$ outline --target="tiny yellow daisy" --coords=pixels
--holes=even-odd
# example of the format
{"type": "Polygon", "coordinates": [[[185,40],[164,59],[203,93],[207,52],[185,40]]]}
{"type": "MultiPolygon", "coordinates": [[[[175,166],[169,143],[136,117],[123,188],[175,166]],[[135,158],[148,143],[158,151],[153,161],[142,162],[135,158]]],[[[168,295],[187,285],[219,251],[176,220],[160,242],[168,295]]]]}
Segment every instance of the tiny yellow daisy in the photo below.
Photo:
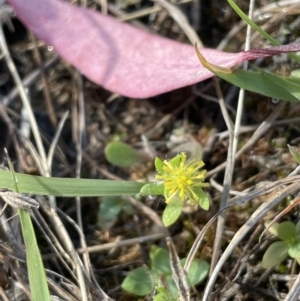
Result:
{"type": "Polygon", "coordinates": [[[186,153],[181,153],[171,160],[164,160],[162,168],[156,176],[156,179],[163,181],[165,190],[166,203],[169,203],[176,195],[182,201],[189,199],[192,204],[196,204],[199,198],[199,193],[196,191],[200,188],[209,186],[209,184],[203,182],[205,178],[206,174],[206,170],[200,170],[204,165],[203,160],[197,161],[191,161],[186,163],[186,153]]]}

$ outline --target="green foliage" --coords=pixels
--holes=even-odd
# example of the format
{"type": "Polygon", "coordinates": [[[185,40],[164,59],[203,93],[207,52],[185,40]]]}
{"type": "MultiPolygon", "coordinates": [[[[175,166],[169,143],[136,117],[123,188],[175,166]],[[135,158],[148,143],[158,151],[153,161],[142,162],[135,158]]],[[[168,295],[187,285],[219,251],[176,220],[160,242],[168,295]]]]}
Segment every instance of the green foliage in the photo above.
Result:
{"type": "Polygon", "coordinates": [[[167,250],[166,250],[155,245],[151,247],[150,254],[151,266],[151,270],[158,275],[162,275],[164,274],[166,276],[171,275],[171,271],[170,260],[169,255],[167,250]]]}
{"type": "Polygon", "coordinates": [[[123,282],[122,284],[122,288],[128,292],[138,296],[143,296],[151,294],[153,282],[151,274],[147,268],[145,267],[140,267],[130,272],[123,282]]]}
{"type": "Polygon", "coordinates": [[[288,241],[292,243],[293,243],[295,238],[296,238],[296,229],[295,225],[291,222],[290,221],[287,221],[280,223],[277,228],[277,235],[279,239],[288,241]]]}
{"type": "MultiPolygon", "coordinates": [[[[173,301],[177,300],[178,296],[176,285],[172,278],[172,273],[170,263],[170,259],[168,251],[159,247],[154,245],[150,251],[151,270],[143,267],[131,271],[122,283],[122,288],[127,291],[135,295],[142,296],[148,295],[155,290],[154,301],[173,301]]],[[[192,263],[191,267],[187,275],[187,279],[190,286],[196,285],[202,282],[207,277],[209,269],[209,263],[195,259],[192,263]]],[[[181,261],[183,267],[185,259],[181,261]]]]}
{"type": "Polygon", "coordinates": [[[272,98],[284,100],[294,102],[299,101],[299,91],[298,84],[293,83],[294,79],[273,74],[260,70],[260,72],[247,71],[238,69],[229,74],[218,72],[213,72],[218,76],[223,79],[237,86],[246,90],[258,93],[272,98]]]}
{"type": "MultiPolygon", "coordinates": [[[[109,196],[132,195],[136,195],[145,184],[131,181],[122,181],[106,180],[90,179],[68,178],[49,177],[35,176],[18,173],[15,174],[18,180],[18,188],[20,193],[24,193],[40,195],[48,195],[68,197],[82,196],[80,197],[89,196],[109,196]]],[[[16,191],[14,183],[12,180],[10,172],[0,169],[0,188],[16,191]]]]}
{"type": "Polygon", "coordinates": [[[279,241],[272,244],[271,244],[263,256],[262,265],[263,268],[269,268],[274,266],[280,263],[287,258],[288,254],[288,250],[289,246],[288,242],[284,241],[279,241]]]}
{"type": "Polygon", "coordinates": [[[207,195],[203,190],[202,188],[198,187],[195,188],[196,194],[197,194],[199,198],[198,201],[199,205],[202,209],[207,211],[209,208],[210,204],[209,199],[207,195]]]}
{"type": "Polygon", "coordinates": [[[167,290],[163,287],[161,287],[157,286],[156,289],[156,293],[153,299],[155,301],[177,301],[177,299],[175,298],[171,298],[169,295],[167,290]]]}
{"type": "Polygon", "coordinates": [[[116,141],[108,144],[105,149],[105,152],[107,160],[112,164],[124,168],[129,167],[142,162],[146,160],[145,155],[142,154],[129,145],[122,142],[116,141]]]}
{"type": "MultiPolygon", "coordinates": [[[[258,68],[254,68],[259,71],[257,72],[242,70],[234,70],[216,66],[207,62],[196,47],[197,54],[203,66],[204,66],[219,77],[243,89],[261,94],[272,98],[295,102],[300,100],[300,78],[295,76],[289,77],[279,76],[258,68]]],[[[274,45],[280,45],[280,43],[273,38],[246,16],[240,9],[233,0],[227,0],[232,7],[244,21],[261,34],[274,45]]],[[[299,62],[300,58],[297,54],[289,54],[290,57],[299,62]]]]}
{"type": "MultiPolygon", "coordinates": [[[[32,301],[41,301],[39,300],[50,301],[51,298],[48,286],[46,274],[42,259],[37,242],[35,233],[30,215],[30,213],[20,208],[18,211],[20,219],[22,233],[24,241],[26,248],[26,260],[28,272],[28,275],[31,293],[31,297],[32,301]]],[[[8,162],[10,170],[10,179],[13,183],[12,184],[16,192],[20,192],[19,189],[19,180],[17,175],[19,175],[14,172],[13,165],[8,157],[8,162]]]]}
{"type": "Polygon", "coordinates": [[[281,239],[281,241],[278,241],[271,244],[265,253],[263,257],[262,264],[263,268],[269,268],[276,265],[280,263],[284,260],[289,256],[295,259],[299,262],[300,260],[300,221],[296,225],[289,221],[286,221],[279,224],[274,222],[271,232],[281,239]]]}
{"type": "Polygon", "coordinates": [[[129,203],[117,197],[106,197],[108,198],[103,198],[99,207],[99,212],[98,216],[100,225],[104,229],[110,229],[114,224],[118,217],[118,216],[122,211],[128,213],[126,214],[131,214],[133,213],[133,209],[129,203]]]}
{"type": "Polygon", "coordinates": [[[163,213],[162,220],[164,225],[167,227],[171,225],[176,222],[180,215],[184,204],[180,199],[176,198],[175,198],[171,201],[173,202],[168,203],[163,213]]]}
{"type": "Polygon", "coordinates": [[[140,193],[144,195],[150,195],[154,196],[154,195],[158,196],[160,195],[164,195],[164,187],[163,183],[148,183],[141,188],[140,193]]]}

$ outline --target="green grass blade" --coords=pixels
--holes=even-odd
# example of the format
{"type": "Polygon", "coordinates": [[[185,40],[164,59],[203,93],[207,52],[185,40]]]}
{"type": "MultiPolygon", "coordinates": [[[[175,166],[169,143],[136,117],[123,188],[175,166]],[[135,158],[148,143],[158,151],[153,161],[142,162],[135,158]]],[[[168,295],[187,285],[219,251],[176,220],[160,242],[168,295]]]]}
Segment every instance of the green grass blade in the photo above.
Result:
{"type": "Polygon", "coordinates": [[[282,44],[279,42],[267,33],[259,26],[252,21],[238,6],[233,0],[228,0],[228,1],[230,5],[240,17],[242,19],[248,24],[255,30],[259,32],[263,37],[271,43],[276,46],[280,46],[282,44]]]}
{"type": "MultiPolygon", "coordinates": [[[[255,30],[259,32],[263,37],[271,43],[276,46],[280,46],[282,44],[279,42],[262,29],[262,28],[253,22],[237,5],[233,0],[228,0],[228,1],[231,6],[240,17],[255,30]]],[[[296,61],[300,63],[300,58],[298,55],[294,54],[288,54],[288,56],[292,58],[296,61]]]]}
{"type": "MultiPolygon", "coordinates": [[[[243,89],[261,94],[270,97],[283,100],[295,102],[300,100],[296,97],[296,93],[293,93],[288,90],[288,87],[284,88],[287,83],[286,78],[282,78],[273,74],[264,72],[256,72],[241,70],[235,70],[230,74],[219,72],[214,72],[217,76],[243,89]],[[274,82],[276,77],[276,83],[274,82]]],[[[291,82],[289,86],[295,88],[295,84],[291,82]]]]}
{"type": "Polygon", "coordinates": [[[278,85],[279,86],[288,93],[289,93],[299,100],[300,100],[300,79],[298,78],[293,78],[278,76],[275,74],[270,73],[263,70],[261,70],[261,73],[266,76],[272,81],[274,82],[274,86],[278,85]]]}
{"type": "MultiPolygon", "coordinates": [[[[35,234],[31,218],[29,213],[21,209],[18,210],[20,220],[22,233],[24,241],[26,248],[26,259],[31,296],[32,301],[51,301],[51,298],[47,283],[47,279],[43,263],[37,243],[35,234]]],[[[5,148],[5,150],[8,160],[10,171],[5,173],[11,181],[11,184],[16,192],[20,192],[18,183],[20,182],[17,175],[14,171],[13,164],[12,164],[7,152],[5,148]]]]}
{"type": "MultiPolygon", "coordinates": [[[[69,197],[80,196],[109,196],[132,195],[138,194],[140,190],[146,183],[131,182],[129,181],[117,181],[107,180],[87,179],[65,178],[55,178],[53,177],[49,178],[38,176],[27,175],[19,173],[15,173],[18,180],[18,188],[20,193],[24,193],[42,195],[48,195],[69,197]]],[[[10,172],[2,170],[0,170],[0,188],[15,190],[15,185],[10,172]]]]}
{"type": "Polygon", "coordinates": [[[219,77],[241,88],[264,95],[269,97],[276,98],[288,101],[299,101],[300,80],[297,78],[293,78],[278,76],[260,69],[256,68],[259,72],[248,71],[244,70],[235,70],[228,68],[220,67],[212,64],[207,61],[200,52],[196,46],[195,48],[196,53],[202,65],[219,77]]]}
{"type": "Polygon", "coordinates": [[[29,213],[23,210],[19,210],[22,232],[26,248],[27,269],[28,269],[29,282],[31,291],[32,301],[50,301],[51,299],[47,283],[46,275],[42,259],[39,250],[36,239],[35,234],[32,223],[29,213]]]}

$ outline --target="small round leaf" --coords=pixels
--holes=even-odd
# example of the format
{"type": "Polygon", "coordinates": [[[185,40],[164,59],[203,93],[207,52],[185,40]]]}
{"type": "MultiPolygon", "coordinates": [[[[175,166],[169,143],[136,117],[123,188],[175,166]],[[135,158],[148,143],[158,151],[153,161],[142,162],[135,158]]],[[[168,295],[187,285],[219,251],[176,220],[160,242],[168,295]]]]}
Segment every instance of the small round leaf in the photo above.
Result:
{"type": "Polygon", "coordinates": [[[285,222],[280,223],[277,228],[277,236],[282,240],[291,240],[296,239],[296,229],[295,224],[289,221],[285,221],[285,222]]]}
{"type": "Polygon", "coordinates": [[[164,225],[167,227],[171,225],[176,222],[180,215],[184,204],[179,198],[175,197],[174,197],[166,207],[163,213],[162,220],[164,225]]]}
{"type": "Polygon", "coordinates": [[[187,275],[187,279],[190,286],[193,286],[198,284],[204,281],[208,275],[210,266],[207,262],[202,260],[196,259],[195,258],[192,262],[191,266],[187,275]]]}
{"type": "Polygon", "coordinates": [[[209,208],[210,204],[209,199],[207,195],[203,190],[202,188],[198,187],[196,187],[195,189],[194,187],[194,191],[197,195],[199,197],[198,202],[201,208],[207,211],[209,208]]]}
{"type": "Polygon", "coordinates": [[[117,142],[112,142],[107,145],[105,149],[105,152],[107,160],[114,165],[125,168],[128,167],[132,166],[135,164],[145,161],[146,157],[145,155],[131,147],[131,146],[122,142],[119,142],[115,141],[117,142]]]}
{"type": "Polygon", "coordinates": [[[145,267],[140,267],[130,272],[121,285],[124,290],[135,295],[142,296],[148,295],[152,292],[153,288],[153,283],[151,274],[149,270],[145,267]]]}
{"type": "MultiPolygon", "coordinates": [[[[162,274],[166,275],[171,274],[170,258],[167,250],[159,247],[158,247],[153,250],[155,251],[150,253],[151,263],[151,268],[154,273],[158,275],[162,275],[162,274]]],[[[152,247],[151,250],[152,252],[152,247]]]]}
{"type": "Polygon", "coordinates": [[[274,266],[280,263],[285,259],[287,258],[288,254],[289,245],[287,241],[279,241],[270,245],[266,252],[265,253],[262,260],[262,267],[265,268],[269,268],[274,266]]]}

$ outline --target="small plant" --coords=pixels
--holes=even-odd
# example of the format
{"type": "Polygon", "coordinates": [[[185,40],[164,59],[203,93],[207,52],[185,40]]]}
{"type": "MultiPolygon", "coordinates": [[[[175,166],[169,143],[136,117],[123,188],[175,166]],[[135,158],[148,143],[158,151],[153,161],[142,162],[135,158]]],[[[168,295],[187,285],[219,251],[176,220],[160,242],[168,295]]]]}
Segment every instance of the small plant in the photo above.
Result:
{"type": "Polygon", "coordinates": [[[296,259],[299,264],[300,262],[300,220],[296,225],[290,221],[286,221],[279,224],[275,223],[270,227],[269,232],[277,236],[282,241],[278,241],[271,244],[265,253],[263,257],[262,264],[263,268],[269,268],[274,266],[280,263],[284,260],[289,256],[294,259],[296,259]]]}
{"type": "Polygon", "coordinates": [[[167,205],[163,215],[163,222],[166,227],[174,223],[179,217],[185,201],[189,200],[191,204],[199,204],[202,209],[207,210],[209,209],[209,200],[202,188],[208,187],[210,185],[204,182],[206,174],[206,170],[200,170],[204,165],[203,160],[186,162],[186,153],[182,153],[169,160],[165,160],[163,161],[158,158],[155,159],[155,166],[158,173],[155,178],[161,181],[157,183],[149,183],[142,187],[141,192],[142,194],[151,195],[162,195],[165,197],[167,205]]]}
{"type": "Polygon", "coordinates": [[[127,214],[132,215],[134,211],[133,210],[132,206],[130,204],[119,197],[106,197],[102,198],[101,197],[101,202],[99,206],[98,220],[101,227],[106,230],[110,229],[115,223],[117,220],[121,212],[123,212],[127,214]]]}
{"type": "MultiPolygon", "coordinates": [[[[123,282],[121,287],[128,292],[140,296],[145,296],[154,292],[155,296],[154,301],[176,301],[178,298],[178,292],[174,281],[172,278],[172,273],[170,263],[170,259],[168,251],[157,246],[152,246],[150,253],[150,264],[151,268],[143,267],[138,268],[130,272],[123,282]]],[[[209,270],[209,264],[205,261],[195,259],[192,263],[191,267],[187,275],[187,279],[190,286],[196,285],[202,282],[207,277],[209,270]]],[[[181,262],[184,266],[185,259],[181,260],[181,262]]]]}

